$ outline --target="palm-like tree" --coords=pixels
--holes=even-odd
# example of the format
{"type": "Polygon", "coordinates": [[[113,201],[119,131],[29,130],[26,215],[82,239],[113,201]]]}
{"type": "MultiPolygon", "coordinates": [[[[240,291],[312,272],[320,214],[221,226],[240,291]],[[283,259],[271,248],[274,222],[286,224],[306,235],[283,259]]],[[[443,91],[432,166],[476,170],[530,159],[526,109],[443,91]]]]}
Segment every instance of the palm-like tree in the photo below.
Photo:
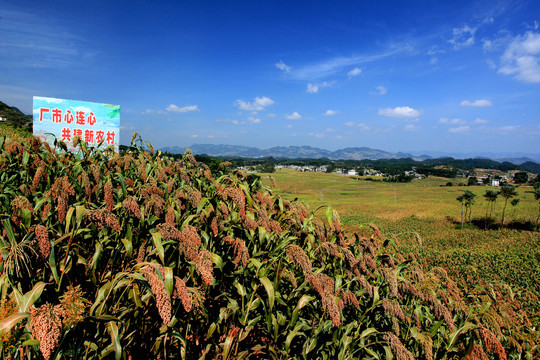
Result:
{"type": "Polygon", "coordinates": [[[464,220],[467,219],[467,213],[468,215],[468,221],[470,221],[471,215],[471,208],[474,203],[474,199],[476,196],[473,192],[469,190],[465,190],[463,194],[458,196],[456,199],[458,201],[462,204],[461,223],[461,228],[463,229],[464,220]]]}
{"type": "Polygon", "coordinates": [[[485,225],[487,225],[487,222],[488,218],[491,219],[493,211],[494,205],[496,201],[499,194],[500,193],[496,190],[492,190],[488,189],[483,195],[487,202],[486,213],[486,218],[485,225]]]}
{"type": "Polygon", "coordinates": [[[518,194],[514,187],[510,186],[505,186],[501,188],[500,195],[505,198],[505,202],[503,208],[501,220],[501,227],[504,225],[505,211],[507,204],[509,199],[514,197],[518,195],[518,194]]]}

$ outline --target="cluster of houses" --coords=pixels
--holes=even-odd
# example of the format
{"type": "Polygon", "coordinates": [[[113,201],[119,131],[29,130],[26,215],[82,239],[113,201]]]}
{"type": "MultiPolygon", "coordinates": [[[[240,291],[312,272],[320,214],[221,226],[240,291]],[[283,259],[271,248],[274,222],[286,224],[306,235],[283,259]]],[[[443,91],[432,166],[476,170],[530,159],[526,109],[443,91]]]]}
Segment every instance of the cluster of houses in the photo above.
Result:
{"type": "MultiPolygon", "coordinates": [[[[367,176],[384,177],[388,176],[388,175],[377,170],[371,169],[364,169],[360,171],[357,169],[351,169],[347,170],[339,168],[337,168],[332,171],[334,173],[346,175],[351,176],[367,176]]],[[[275,167],[278,169],[291,169],[304,172],[306,171],[319,172],[328,172],[328,165],[315,166],[283,165],[276,165],[275,167]]],[[[421,175],[419,174],[413,169],[404,173],[408,176],[412,176],[415,178],[421,178],[421,175]]]]}

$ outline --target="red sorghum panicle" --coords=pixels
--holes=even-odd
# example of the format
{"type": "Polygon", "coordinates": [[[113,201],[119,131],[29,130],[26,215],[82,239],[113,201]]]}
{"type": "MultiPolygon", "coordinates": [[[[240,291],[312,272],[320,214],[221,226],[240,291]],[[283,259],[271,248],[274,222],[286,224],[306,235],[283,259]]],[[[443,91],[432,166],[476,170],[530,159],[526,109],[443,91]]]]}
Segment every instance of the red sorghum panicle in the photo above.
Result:
{"type": "Polygon", "coordinates": [[[95,210],[87,210],[84,215],[86,219],[92,223],[100,230],[104,228],[108,228],[119,233],[122,231],[120,224],[116,216],[112,213],[111,213],[106,209],[97,209],[95,210]]]}
{"type": "Polygon", "coordinates": [[[40,341],[40,349],[43,356],[46,360],[50,358],[59,343],[62,335],[61,331],[62,325],[62,319],[64,316],[64,312],[61,306],[59,305],[53,307],[52,305],[47,303],[38,308],[31,308],[32,324],[32,333],[36,340],[40,341]]]}
{"type": "Polygon", "coordinates": [[[385,340],[389,342],[392,350],[397,359],[398,360],[414,360],[414,357],[410,351],[406,349],[397,336],[392,333],[388,332],[385,335],[385,340]]]}
{"type": "Polygon", "coordinates": [[[51,245],[49,239],[48,232],[47,228],[41,225],[37,225],[34,231],[35,234],[38,241],[40,252],[44,258],[48,258],[49,255],[51,250],[51,245]]]}
{"type": "Polygon", "coordinates": [[[341,232],[341,224],[339,215],[337,211],[333,209],[332,212],[332,228],[334,232],[341,232]]]}
{"type": "Polygon", "coordinates": [[[502,345],[493,332],[488,329],[482,326],[479,331],[479,336],[483,343],[485,348],[489,352],[493,352],[497,354],[498,358],[502,360],[506,360],[507,356],[505,351],[502,345]]]}
{"type": "Polygon", "coordinates": [[[199,253],[197,258],[195,261],[195,265],[197,270],[201,276],[204,282],[208,285],[210,285],[214,279],[213,274],[213,270],[211,253],[207,249],[202,249],[199,253]]]}
{"type": "Polygon", "coordinates": [[[474,344],[469,354],[466,359],[467,360],[490,360],[490,359],[485,353],[481,347],[480,345],[474,344]]]}
{"type": "Polygon", "coordinates": [[[113,187],[111,182],[110,180],[105,183],[104,188],[104,194],[105,202],[107,206],[107,209],[109,212],[112,211],[114,203],[113,194],[113,187]]]}
{"type": "Polygon", "coordinates": [[[146,251],[143,245],[139,249],[137,259],[137,263],[140,263],[144,261],[145,259],[146,251]]]}
{"type": "Polygon", "coordinates": [[[219,209],[225,220],[228,220],[229,210],[226,204],[221,202],[219,204],[219,209]]]}
{"type": "Polygon", "coordinates": [[[450,331],[454,331],[455,330],[455,326],[451,312],[450,312],[446,306],[444,306],[441,302],[437,301],[432,304],[435,314],[436,317],[440,319],[443,318],[445,321],[450,331]]]}
{"type": "Polygon", "coordinates": [[[149,200],[145,202],[145,206],[148,211],[149,214],[151,209],[153,212],[156,217],[160,217],[163,213],[165,205],[165,202],[162,197],[152,194],[149,200]]]}
{"type": "Polygon", "coordinates": [[[401,320],[405,321],[406,319],[405,315],[399,304],[389,299],[384,298],[382,302],[382,305],[386,314],[389,316],[395,317],[401,320]]]}
{"type": "Polygon", "coordinates": [[[193,209],[196,209],[198,206],[201,200],[202,196],[200,192],[197,189],[193,188],[189,188],[189,189],[186,196],[191,205],[193,209]]]}
{"type": "Polygon", "coordinates": [[[292,244],[287,247],[286,252],[287,257],[296,265],[300,266],[305,275],[312,272],[312,265],[309,258],[301,247],[297,245],[292,244]]]}
{"type": "Polygon", "coordinates": [[[41,216],[42,221],[44,221],[47,219],[49,212],[50,214],[51,209],[51,205],[48,203],[46,203],[43,208],[43,210],[41,216]]]}
{"type": "Polygon", "coordinates": [[[272,232],[276,233],[277,236],[281,236],[283,232],[283,231],[278,221],[272,219],[270,220],[269,221],[269,225],[270,229],[272,232]]]}
{"type": "Polygon", "coordinates": [[[233,201],[237,206],[240,210],[241,210],[245,209],[245,195],[242,189],[237,188],[233,187],[228,187],[224,190],[223,195],[224,197],[233,201]]]}
{"type": "Polygon", "coordinates": [[[398,298],[401,298],[398,287],[396,274],[393,270],[388,268],[384,268],[383,270],[382,268],[382,273],[385,279],[388,283],[391,295],[398,298]]]}
{"type": "Polygon", "coordinates": [[[36,190],[38,186],[41,179],[45,177],[46,171],[46,169],[45,164],[41,164],[37,169],[33,179],[32,184],[31,190],[34,191],[36,190]]]}
{"type": "Polygon", "coordinates": [[[192,302],[190,293],[189,293],[185,283],[182,279],[175,275],[174,280],[175,278],[174,285],[175,283],[174,295],[173,293],[174,298],[180,299],[183,306],[186,312],[190,312],[190,311],[192,307],[192,302]]]}
{"type": "Polygon", "coordinates": [[[214,237],[217,237],[219,233],[218,223],[218,219],[215,213],[214,213],[211,219],[210,226],[211,229],[213,233],[214,237]]]}
{"type": "MultiPolygon", "coordinates": [[[[157,274],[156,270],[153,266],[149,266],[144,268],[145,276],[147,280],[156,299],[156,304],[160,316],[162,319],[164,325],[169,325],[171,318],[171,310],[172,308],[170,299],[163,282],[157,274]]],[[[160,265],[155,265],[160,271],[163,277],[163,267],[160,265]]]]}
{"type": "Polygon", "coordinates": [[[80,322],[84,319],[87,306],[87,302],[82,295],[84,295],[80,287],[81,286],[75,286],[69,285],[66,291],[60,299],[60,302],[64,311],[64,317],[63,322],[64,328],[68,329],[80,322]]]}
{"type": "Polygon", "coordinates": [[[48,192],[48,194],[57,200],[58,208],[58,219],[60,223],[64,222],[67,210],[69,195],[73,196],[75,193],[74,189],[69,182],[67,176],[63,176],[65,177],[57,178],[48,192]]]}
{"type": "Polygon", "coordinates": [[[136,201],[132,196],[128,196],[122,203],[123,208],[129,213],[133,214],[137,219],[141,219],[141,212],[139,206],[136,201]]]}
{"type": "Polygon", "coordinates": [[[163,239],[167,240],[171,239],[176,240],[180,240],[181,238],[181,234],[179,230],[169,223],[165,223],[157,225],[156,229],[160,234],[163,239]]]}
{"type": "Polygon", "coordinates": [[[176,222],[176,218],[174,209],[172,207],[168,207],[165,217],[165,219],[166,223],[167,223],[174,226],[176,222]]]}
{"type": "Polygon", "coordinates": [[[287,268],[283,268],[281,271],[281,276],[289,281],[294,288],[298,287],[297,286],[297,280],[293,273],[288,269],[287,268]]]}
{"type": "Polygon", "coordinates": [[[234,263],[236,268],[240,262],[241,262],[244,267],[246,266],[249,258],[249,253],[247,249],[243,240],[239,238],[233,239],[235,238],[230,237],[226,236],[228,237],[223,238],[223,240],[234,247],[234,249],[235,256],[234,263]]]}
{"type": "Polygon", "coordinates": [[[94,178],[94,182],[97,184],[99,184],[101,172],[100,168],[96,165],[94,164],[90,164],[90,169],[94,178]]]}
{"type": "Polygon", "coordinates": [[[373,296],[373,290],[371,285],[364,276],[363,276],[358,279],[360,284],[362,288],[366,291],[370,298],[373,296]]]}
{"type": "Polygon", "coordinates": [[[253,219],[253,215],[250,213],[249,213],[242,217],[241,216],[242,222],[243,227],[250,230],[255,230],[259,227],[258,226],[257,222],[253,219]]]}
{"type": "Polygon", "coordinates": [[[167,190],[168,194],[171,194],[174,188],[174,186],[176,182],[176,178],[172,177],[172,179],[171,177],[167,183],[167,190]]]}
{"type": "Polygon", "coordinates": [[[383,241],[383,237],[382,234],[376,225],[372,224],[369,225],[373,232],[373,235],[378,239],[382,241],[383,241]]]}

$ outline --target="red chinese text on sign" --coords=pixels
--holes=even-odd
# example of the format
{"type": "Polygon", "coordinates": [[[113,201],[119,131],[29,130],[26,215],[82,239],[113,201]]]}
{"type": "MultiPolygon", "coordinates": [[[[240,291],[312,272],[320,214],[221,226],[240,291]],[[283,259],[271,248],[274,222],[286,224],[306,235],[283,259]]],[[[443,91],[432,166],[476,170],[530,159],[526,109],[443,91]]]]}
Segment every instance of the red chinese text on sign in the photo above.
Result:
{"type": "Polygon", "coordinates": [[[81,125],[85,125],[85,115],[84,111],[77,111],[76,114],[76,124],[81,125]]]}
{"type": "Polygon", "coordinates": [[[47,112],[50,112],[50,109],[46,108],[40,108],[40,114],[39,121],[43,121],[43,114],[47,112]]]}
{"type": "Polygon", "coordinates": [[[114,144],[115,132],[113,131],[108,131],[107,134],[107,143],[110,144],[114,144]]]}
{"type": "Polygon", "coordinates": [[[96,124],[96,120],[95,116],[93,112],[90,112],[87,119],[87,123],[92,126],[96,124]]]}
{"type": "Polygon", "coordinates": [[[71,129],[67,128],[63,128],[62,131],[62,141],[71,141],[71,129]]]}
{"type": "Polygon", "coordinates": [[[52,110],[52,122],[55,123],[60,123],[62,120],[62,110],[56,108],[52,110]]]}
{"type": "Polygon", "coordinates": [[[99,143],[104,140],[103,139],[104,135],[105,135],[103,131],[99,130],[97,131],[96,132],[96,142],[99,143]]]}
{"type": "Polygon", "coordinates": [[[94,141],[94,131],[92,130],[88,130],[87,128],[84,133],[84,141],[88,143],[93,143],[94,141]]]}
{"type": "Polygon", "coordinates": [[[71,110],[67,110],[64,116],[64,120],[67,124],[71,124],[73,122],[74,118],[72,113],[71,110]]]}

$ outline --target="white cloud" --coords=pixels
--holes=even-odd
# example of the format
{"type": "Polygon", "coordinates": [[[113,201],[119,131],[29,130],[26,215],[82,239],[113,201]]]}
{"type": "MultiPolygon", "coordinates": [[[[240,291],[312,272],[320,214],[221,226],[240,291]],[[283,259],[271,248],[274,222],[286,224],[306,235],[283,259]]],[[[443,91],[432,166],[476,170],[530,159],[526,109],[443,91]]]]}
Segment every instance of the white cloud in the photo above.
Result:
{"type": "Polygon", "coordinates": [[[286,116],[286,119],[293,120],[298,120],[302,118],[302,116],[296,111],[291,114],[286,116]]]}
{"type": "Polygon", "coordinates": [[[200,136],[197,134],[193,134],[189,137],[193,138],[197,138],[200,136]]]}
{"type": "Polygon", "coordinates": [[[334,85],[337,82],[335,81],[324,81],[324,82],[317,84],[315,84],[309,83],[307,86],[306,92],[311,93],[317,93],[320,89],[334,85]]]}
{"type": "Polygon", "coordinates": [[[348,74],[349,78],[350,78],[360,75],[362,72],[363,71],[359,68],[357,67],[353,69],[348,72],[348,74]]]}
{"type": "Polygon", "coordinates": [[[469,131],[470,129],[470,127],[468,126],[461,126],[454,128],[450,128],[448,131],[452,133],[465,133],[469,131]]]}
{"type": "Polygon", "coordinates": [[[351,121],[344,123],[345,126],[351,127],[356,125],[357,124],[351,121]]]}
{"type": "Polygon", "coordinates": [[[166,109],[167,111],[172,112],[184,113],[189,112],[199,111],[198,106],[196,105],[192,105],[181,107],[181,108],[173,104],[170,104],[166,109]]]}
{"type": "Polygon", "coordinates": [[[307,91],[309,93],[317,93],[319,90],[319,86],[309,83],[307,86],[306,92],[307,91]]]}
{"type": "Polygon", "coordinates": [[[291,69],[291,67],[287,65],[282,61],[280,60],[279,62],[275,64],[275,67],[285,72],[289,72],[291,69]]]}
{"type": "Polygon", "coordinates": [[[239,109],[249,111],[261,111],[265,109],[265,107],[272,105],[275,102],[271,99],[263,96],[264,97],[256,97],[253,102],[246,102],[240,99],[236,100],[233,104],[239,108],[239,109]]]}
{"type": "Polygon", "coordinates": [[[540,33],[534,33],[529,31],[525,35],[515,37],[505,51],[501,59],[502,65],[497,72],[507,75],[515,75],[514,77],[520,81],[532,83],[540,83],[540,33]]]}
{"type": "Polygon", "coordinates": [[[400,53],[411,51],[410,46],[405,45],[401,46],[391,45],[380,53],[357,55],[346,57],[337,57],[324,60],[318,63],[307,65],[295,70],[291,71],[291,76],[297,80],[316,81],[314,80],[325,78],[343,70],[345,68],[373,62],[379,61],[385,58],[393,56],[400,53]]]}
{"type": "Polygon", "coordinates": [[[413,124],[408,124],[404,126],[404,130],[407,131],[415,131],[419,130],[419,127],[413,124]]]}
{"type": "Polygon", "coordinates": [[[339,113],[339,111],[333,110],[328,110],[322,115],[326,116],[330,116],[335,115],[339,113]]]}
{"type": "Polygon", "coordinates": [[[261,122],[260,118],[249,117],[248,120],[248,122],[252,124],[256,124],[261,122]]]}
{"type": "Polygon", "coordinates": [[[369,131],[373,128],[365,124],[361,123],[359,125],[358,123],[358,127],[360,128],[360,131],[369,131]]]}
{"type": "Polygon", "coordinates": [[[466,123],[464,120],[457,118],[452,119],[446,118],[442,118],[437,122],[441,124],[458,125],[464,124],[466,123]]]}
{"type": "Polygon", "coordinates": [[[385,86],[380,85],[376,87],[377,90],[379,95],[385,95],[387,92],[387,88],[383,87],[385,86]]]}
{"type": "Polygon", "coordinates": [[[452,44],[456,50],[461,48],[470,46],[474,44],[475,39],[475,35],[477,28],[472,28],[466,25],[460,28],[453,28],[453,38],[447,41],[452,44]]]}
{"type": "Polygon", "coordinates": [[[416,117],[420,116],[421,112],[420,111],[407,106],[402,106],[404,107],[389,108],[381,109],[378,110],[378,115],[380,115],[390,117],[416,117]]]}
{"type": "Polygon", "coordinates": [[[488,120],[483,119],[479,118],[478,118],[474,120],[474,123],[477,124],[484,124],[488,123],[488,120]]]}
{"type": "Polygon", "coordinates": [[[492,106],[492,102],[488,100],[483,99],[479,99],[472,102],[468,100],[463,100],[460,104],[460,106],[483,107],[487,107],[492,106]]]}

